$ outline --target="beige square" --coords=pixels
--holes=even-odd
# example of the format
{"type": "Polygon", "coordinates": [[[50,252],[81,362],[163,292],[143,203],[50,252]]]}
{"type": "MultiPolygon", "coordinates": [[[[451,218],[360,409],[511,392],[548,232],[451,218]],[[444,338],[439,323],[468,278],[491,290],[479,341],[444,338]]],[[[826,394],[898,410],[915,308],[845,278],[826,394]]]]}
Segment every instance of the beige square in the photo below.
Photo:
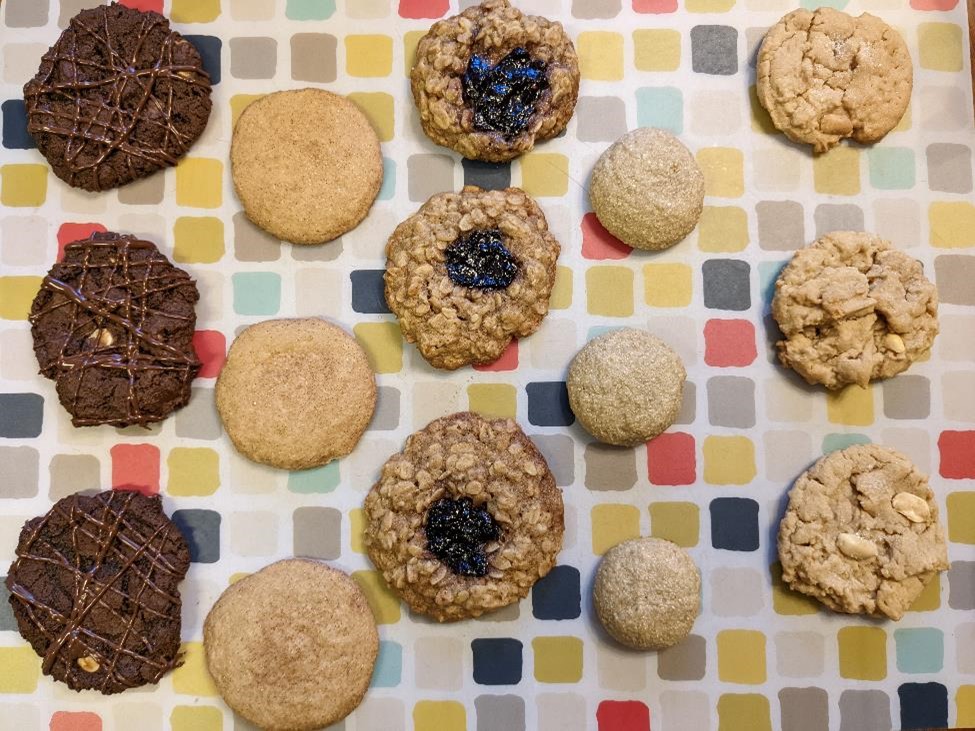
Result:
{"type": "Polygon", "coordinates": [[[231,552],[241,557],[263,557],[275,555],[278,545],[278,518],[276,513],[268,511],[232,512],[229,520],[230,546],[231,552]]]}
{"type": "Polygon", "coordinates": [[[107,196],[100,192],[90,192],[64,185],[59,184],[61,203],[61,207],[67,212],[82,214],[103,214],[107,209],[107,196]]]}
{"type": "MultiPolygon", "coordinates": [[[[538,731],[585,731],[589,715],[584,697],[576,694],[564,693],[541,693],[535,699],[536,703],[538,723],[538,731]]],[[[593,715],[596,709],[592,709],[593,715]]]]}
{"type": "Polygon", "coordinates": [[[346,14],[349,18],[360,19],[367,19],[384,18],[390,15],[391,12],[392,0],[346,0],[346,14]]]}
{"type": "Polygon", "coordinates": [[[813,448],[811,435],[806,431],[772,431],[766,432],[763,439],[765,448],[766,476],[770,481],[786,484],[791,484],[800,473],[808,467],[813,457],[813,448]]]}
{"type": "Polygon", "coordinates": [[[736,133],[742,127],[741,95],[737,92],[712,90],[691,93],[689,102],[690,118],[690,129],[693,134],[708,137],[721,137],[736,133]]]}
{"type": "Polygon", "coordinates": [[[414,384],[412,393],[413,403],[413,423],[414,429],[420,429],[424,427],[431,421],[442,416],[459,410],[462,397],[464,393],[463,385],[437,381],[421,381],[414,384]]]}
{"type": "Polygon", "coordinates": [[[607,643],[597,644],[597,671],[600,687],[607,690],[635,692],[644,690],[647,685],[647,672],[648,656],[644,653],[637,653],[622,647],[615,643],[607,643]]]}
{"type": "Polygon", "coordinates": [[[519,348],[523,352],[527,349],[529,361],[534,368],[561,371],[574,355],[578,346],[577,323],[573,320],[550,316],[544,320],[538,331],[529,338],[519,342],[519,348]]]}
{"type": "Polygon", "coordinates": [[[792,678],[812,678],[821,676],[824,670],[825,639],[821,634],[812,632],[781,632],[776,634],[774,640],[776,651],[777,673],[782,676],[792,678]]]}
{"type": "Polygon", "coordinates": [[[3,80],[20,88],[37,73],[43,54],[48,50],[49,44],[37,43],[5,43],[3,49],[3,80]]]}
{"type": "Polygon", "coordinates": [[[443,691],[459,691],[462,687],[464,675],[464,664],[463,660],[465,644],[459,639],[445,637],[417,639],[414,644],[415,670],[415,681],[417,689],[443,691]]]}
{"type": "Polygon", "coordinates": [[[916,199],[904,198],[902,199],[880,199],[875,202],[873,207],[874,217],[874,225],[873,229],[879,236],[892,242],[895,247],[902,249],[919,247],[922,241],[921,236],[921,218],[920,205],[916,199]]]}
{"type": "Polygon", "coordinates": [[[342,312],[342,302],[341,298],[344,283],[342,274],[339,270],[325,269],[308,269],[296,270],[294,279],[295,293],[295,313],[299,316],[325,316],[335,318],[341,317],[342,312]]]}
{"type": "MultiPolygon", "coordinates": [[[[682,316],[669,316],[667,317],[655,317],[648,321],[647,331],[661,339],[677,352],[686,367],[697,364],[699,350],[698,343],[698,334],[702,329],[694,318],[682,316]]],[[[703,344],[700,351],[703,352],[703,344]]]]}
{"type": "Polygon", "coordinates": [[[966,422],[975,422],[975,371],[953,372],[945,373],[942,378],[942,388],[944,396],[944,409],[945,417],[951,420],[966,422]]]}
{"type": "Polygon", "coordinates": [[[782,146],[771,148],[758,148],[752,155],[751,167],[753,184],[757,191],[770,192],[782,192],[798,190],[800,183],[800,166],[802,158],[800,151],[782,146]]]}
{"type": "Polygon", "coordinates": [[[231,308],[224,305],[223,292],[226,275],[220,271],[191,266],[188,270],[197,281],[197,286],[202,296],[196,307],[197,317],[197,329],[219,329],[219,325],[231,308]]]}
{"type": "Polygon", "coordinates": [[[273,19],[276,7],[276,0],[230,0],[230,10],[231,16],[234,20],[251,21],[260,21],[273,19]]]}
{"type": "MultiPolygon", "coordinates": [[[[30,330],[26,329],[11,329],[0,331],[0,377],[14,381],[37,381],[40,377],[38,373],[38,365],[33,350],[33,343],[30,330]]],[[[53,386],[51,392],[53,397],[53,386]]]]}
{"type": "Polygon", "coordinates": [[[46,269],[50,258],[45,243],[54,237],[49,234],[50,228],[48,220],[40,216],[9,216],[0,221],[0,263],[12,266],[37,266],[46,269]]]}
{"type": "Polygon", "coordinates": [[[123,186],[118,189],[118,198],[120,203],[128,205],[157,205],[162,202],[164,196],[166,175],[164,170],[123,186]]]}
{"type": "Polygon", "coordinates": [[[163,731],[163,709],[158,703],[146,702],[116,701],[112,706],[111,714],[117,728],[139,729],[139,731],[163,731]]]}
{"type": "MultiPolygon", "coordinates": [[[[940,331],[934,345],[934,349],[939,357],[947,361],[958,361],[975,362],[975,338],[971,337],[975,329],[975,316],[947,314],[939,314],[940,331]]],[[[0,370],[4,366],[0,365],[0,370]]]]}
{"type": "Polygon", "coordinates": [[[666,691],[660,694],[661,717],[663,721],[663,727],[669,731],[708,731],[712,728],[710,716],[712,704],[706,693],[695,691],[666,691]]]}
{"type": "MultiPolygon", "coordinates": [[[[878,442],[883,445],[897,450],[907,455],[919,470],[926,474],[931,475],[930,444],[931,436],[927,430],[918,428],[887,428],[882,431],[882,435],[878,442]]],[[[945,404],[951,403],[954,397],[946,391],[945,404]]],[[[974,412],[969,412],[969,419],[971,416],[974,412]]]]}
{"type": "MultiPolygon", "coordinates": [[[[352,454],[342,460],[340,470],[345,484],[349,484],[356,490],[362,493],[367,493],[378,480],[383,463],[388,456],[398,452],[403,448],[402,440],[393,440],[384,438],[374,437],[367,434],[362,439],[352,454]],[[377,461],[377,455],[382,455],[381,459],[377,461]]],[[[438,416],[458,410],[445,408],[444,412],[437,413],[438,416]]]]}
{"type": "Polygon", "coordinates": [[[233,492],[250,495],[257,494],[265,494],[285,489],[286,472],[255,463],[247,459],[230,448],[228,456],[224,458],[229,465],[230,479],[228,484],[233,492]]]}
{"type": "MultiPolygon", "coordinates": [[[[225,586],[213,579],[197,576],[194,571],[189,573],[179,587],[182,601],[182,630],[184,638],[197,638],[202,637],[202,630],[205,619],[210,609],[220,596],[225,586]]],[[[123,725],[118,728],[131,728],[123,725]]]]}
{"type": "Polygon", "coordinates": [[[816,394],[800,385],[792,379],[785,379],[778,376],[765,382],[765,397],[767,417],[774,422],[784,422],[807,421],[812,417],[815,398],[816,394]]]}

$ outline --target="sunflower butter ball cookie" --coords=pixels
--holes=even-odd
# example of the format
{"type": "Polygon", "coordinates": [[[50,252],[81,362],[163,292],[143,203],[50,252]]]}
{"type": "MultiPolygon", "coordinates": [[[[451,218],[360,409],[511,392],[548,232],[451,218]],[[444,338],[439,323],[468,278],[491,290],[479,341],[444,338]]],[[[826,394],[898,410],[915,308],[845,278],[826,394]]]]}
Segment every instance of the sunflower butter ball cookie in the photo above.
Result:
{"type": "Polygon", "coordinates": [[[575,48],[561,24],[537,16],[525,15],[505,0],[487,0],[457,15],[437,22],[419,42],[411,74],[411,87],[424,132],[435,143],[453,149],[468,158],[503,163],[531,150],[536,142],[560,135],[571,117],[578,97],[580,74],[575,48]]]}
{"type": "Polygon", "coordinates": [[[513,337],[525,337],[536,331],[548,311],[560,247],[550,232],[543,211],[525,192],[515,187],[493,192],[468,185],[459,193],[435,194],[420,210],[396,228],[386,246],[385,296],[390,309],[397,315],[406,341],[416,344],[424,358],[434,367],[451,370],[467,365],[488,363],[498,359],[513,337]]]}
{"type": "Polygon", "coordinates": [[[525,598],[534,583],[550,571],[562,546],[564,524],[562,496],[542,455],[514,421],[507,419],[489,420],[467,411],[440,418],[408,438],[404,450],[389,459],[365,501],[366,524],[365,543],[371,560],[411,610],[443,622],[475,617],[525,598]]]}

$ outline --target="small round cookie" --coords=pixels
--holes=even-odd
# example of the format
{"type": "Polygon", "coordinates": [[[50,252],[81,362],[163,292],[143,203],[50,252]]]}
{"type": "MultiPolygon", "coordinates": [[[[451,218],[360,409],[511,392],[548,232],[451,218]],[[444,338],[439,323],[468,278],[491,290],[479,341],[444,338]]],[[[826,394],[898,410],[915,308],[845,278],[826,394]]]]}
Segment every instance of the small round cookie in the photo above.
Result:
{"type": "Polygon", "coordinates": [[[864,387],[872,380],[891,377],[903,371],[929,351],[939,328],[937,317],[938,300],[936,286],[924,276],[922,264],[905,253],[892,248],[889,242],[869,233],[843,231],[830,233],[797,252],[776,280],[771,312],[785,338],[777,343],[780,361],[800,374],[808,383],[825,385],[829,389],[839,389],[853,382],[864,387]]]}
{"type": "Polygon", "coordinates": [[[440,418],[408,438],[404,450],[388,459],[364,503],[366,517],[365,544],[370,558],[390,586],[414,611],[442,622],[471,618],[524,599],[535,582],[552,570],[563,541],[564,515],[562,496],[543,456],[515,422],[509,419],[488,420],[467,411],[440,418]]]}
{"type": "Polygon", "coordinates": [[[582,426],[602,443],[631,447],[647,442],[668,428],[677,417],[681,409],[686,372],[680,357],[664,342],[647,332],[632,328],[624,328],[593,339],[579,351],[569,366],[567,384],[570,407],[582,426]]]}
{"type": "Polygon", "coordinates": [[[701,575],[698,568],[688,553],[670,541],[647,537],[626,541],[611,548],[600,561],[593,586],[594,607],[601,624],[614,639],[631,648],[643,650],[659,650],[678,644],[688,636],[699,613],[700,607],[701,575]]]}
{"type": "Polygon", "coordinates": [[[348,98],[320,89],[307,88],[269,94],[250,104],[241,115],[234,129],[231,148],[231,160],[234,185],[247,217],[258,226],[278,238],[296,244],[322,244],[333,240],[356,227],[365,218],[378,194],[382,183],[383,169],[379,139],[365,114],[348,98]]]}
{"type": "Polygon", "coordinates": [[[880,140],[899,123],[909,104],[913,81],[913,68],[908,49],[901,35],[880,19],[867,13],[854,17],[835,9],[824,7],[816,10],[798,9],[784,16],[765,36],[757,60],[757,97],[776,127],[794,141],[813,145],[816,153],[824,152],[847,137],[863,144],[880,140]]]}
{"type": "Polygon", "coordinates": [[[369,685],[379,650],[377,625],[363,591],[348,575],[325,564],[303,558],[278,561],[234,583],[224,591],[205,618],[203,642],[208,670],[224,700],[235,712],[266,731],[310,731],[336,723],[351,713],[361,702],[369,685]]]}
{"type": "Polygon", "coordinates": [[[513,337],[525,337],[536,331],[548,311],[560,246],[549,231],[545,215],[535,201],[519,188],[488,191],[469,185],[460,192],[434,195],[413,215],[396,228],[386,246],[385,298],[391,310],[398,316],[405,340],[416,344],[422,356],[435,368],[453,370],[465,365],[490,363],[499,358],[513,337]]]}
{"type": "Polygon", "coordinates": [[[793,589],[813,597],[835,611],[900,619],[938,572],[948,569],[947,549],[935,498],[925,475],[919,472],[905,455],[888,448],[870,444],[854,446],[825,455],[798,478],[789,494],[789,505],[779,527],[778,546],[783,581],[793,589]]]}
{"type": "Polygon", "coordinates": [[[624,135],[606,150],[597,161],[591,177],[589,193],[591,204],[600,224],[629,247],[646,250],[659,250],[668,248],[680,242],[695,228],[702,214],[705,191],[703,174],[692,153],[673,135],[663,130],[652,128],[640,128],[624,135]]]}
{"type": "Polygon", "coordinates": [[[300,470],[319,466],[350,453],[356,446],[372,417],[376,401],[375,377],[365,352],[356,340],[339,327],[317,318],[270,320],[248,327],[233,342],[215,388],[216,407],[229,437],[238,451],[253,461],[283,469],[300,470]]]}
{"type": "Polygon", "coordinates": [[[573,43],[560,23],[522,13],[506,0],[487,0],[459,14],[436,22],[418,44],[411,74],[411,88],[424,132],[435,143],[453,149],[467,158],[502,163],[533,149],[535,143],[555,137],[565,129],[577,102],[580,78],[578,59],[573,43]]]}
{"type": "Polygon", "coordinates": [[[199,52],[190,41],[171,29],[168,20],[157,13],[115,3],[83,10],[73,17],[56,43],[44,54],[37,75],[23,87],[28,129],[55,174],[69,185],[91,191],[104,191],[130,182],[177,163],[204,131],[211,111],[211,85],[199,52]]]}

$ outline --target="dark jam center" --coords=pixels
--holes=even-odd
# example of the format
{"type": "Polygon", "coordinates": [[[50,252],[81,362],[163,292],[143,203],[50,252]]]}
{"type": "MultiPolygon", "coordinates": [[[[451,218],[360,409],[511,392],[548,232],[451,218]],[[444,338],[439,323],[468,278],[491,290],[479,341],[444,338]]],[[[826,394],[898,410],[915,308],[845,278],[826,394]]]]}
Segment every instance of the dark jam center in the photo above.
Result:
{"type": "Polygon", "coordinates": [[[484,289],[503,289],[509,286],[516,277],[518,270],[518,263],[504,245],[501,232],[496,229],[478,229],[460,237],[446,248],[445,257],[448,276],[456,285],[484,289]]]}
{"type": "Polygon", "coordinates": [[[456,574],[479,577],[486,575],[488,566],[484,550],[484,545],[501,537],[500,527],[486,510],[474,506],[470,498],[465,497],[458,500],[444,497],[429,507],[425,529],[429,550],[456,574]]]}
{"type": "Polygon", "coordinates": [[[546,74],[546,65],[543,61],[533,60],[526,49],[520,47],[515,49],[493,66],[482,56],[472,55],[463,78],[463,93],[465,102],[473,111],[473,125],[477,130],[499,132],[507,137],[512,137],[520,133],[530,122],[535,112],[535,106],[541,95],[549,86],[546,74]]]}

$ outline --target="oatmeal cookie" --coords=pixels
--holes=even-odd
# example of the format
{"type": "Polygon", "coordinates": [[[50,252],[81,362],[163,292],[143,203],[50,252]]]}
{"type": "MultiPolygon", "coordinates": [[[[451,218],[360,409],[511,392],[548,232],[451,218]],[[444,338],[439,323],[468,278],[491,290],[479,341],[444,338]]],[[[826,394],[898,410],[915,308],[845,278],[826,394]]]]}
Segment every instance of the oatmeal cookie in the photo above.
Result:
{"type": "Polygon", "coordinates": [[[829,233],[797,253],[778,277],[771,311],[785,338],[777,343],[780,361],[798,372],[807,382],[836,390],[852,383],[865,387],[871,380],[889,378],[907,369],[912,363],[927,354],[938,331],[936,286],[924,276],[922,263],[891,247],[890,243],[870,233],[842,232],[829,233]]]}
{"type": "Polygon", "coordinates": [[[553,568],[564,537],[563,499],[543,456],[515,422],[509,419],[488,420],[468,411],[441,418],[409,437],[404,450],[389,459],[365,501],[366,524],[365,539],[368,554],[387,582],[414,611],[442,622],[475,617],[525,598],[534,583],[553,568]]]}
{"type": "Polygon", "coordinates": [[[513,337],[525,337],[536,331],[548,311],[560,247],[548,229],[546,218],[537,203],[520,188],[489,192],[470,185],[458,193],[435,194],[414,215],[396,227],[386,246],[385,296],[390,309],[397,315],[406,341],[417,344],[421,354],[434,367],[451,370],[467,365],[489,363],[499,358],[513,337]]]}
{"type": "Polygon", "coordinates": [[[532,149],[535,143],[560,135],[571,117],[578,97],[580,74],[575,47],[560,23],[522,13],[505,0],[487,0],[458,15],[436,22],[418,44],[411,74],[411,87],[424,132],[435,143],[455,150],[467,158],[495,162],[506,162],[532,149]]]}
{"type": "Polygon", "coordinates": [[[813,145],[816,152],[824,152],[847,137],[868,144],[881,139],[899,123],[909,104],[913,81],[912,63],[907,46],[899,33],[877,17],[865,13],[858,17],[827,7],[814,10],[799,9],[788,14],[769,30],[760,49],[757,64],[757,95],[776,127],[794,141],[813,145]]]}
{"type": "Polygon", "coordinates": [[[948,568],[947,551],[942,527],[939,522],[937,502],[926,478],[905,456],[891,449],[870,444],[854,446],[826,455],[798,478],[789,495],[789,505],[779,528],[778,547],[785,582],[793,589],[812,596],[835,611],[901,618],[936,574],[948,568]]]}

